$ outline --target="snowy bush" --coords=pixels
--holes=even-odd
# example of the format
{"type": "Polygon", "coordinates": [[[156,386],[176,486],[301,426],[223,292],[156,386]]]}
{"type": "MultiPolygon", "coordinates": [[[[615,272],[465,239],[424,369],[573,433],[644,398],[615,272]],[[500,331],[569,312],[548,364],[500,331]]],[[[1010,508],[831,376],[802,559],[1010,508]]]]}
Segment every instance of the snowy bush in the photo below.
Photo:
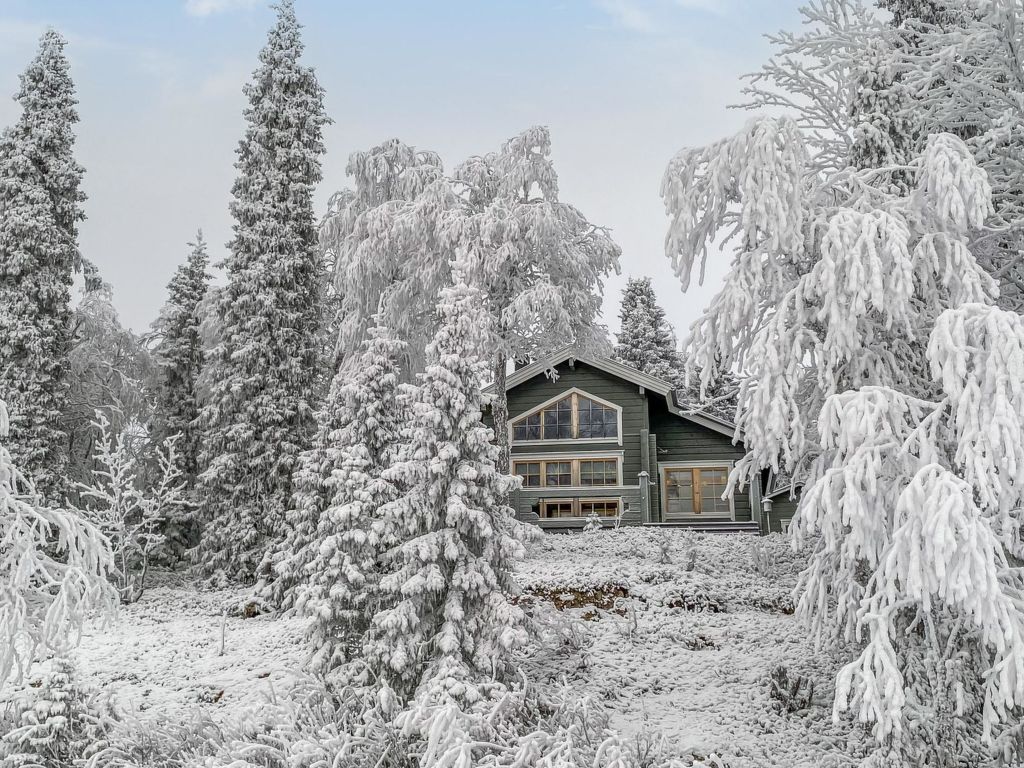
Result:
{"type": "Polygon", "coordinates": [[[115,717],[108,703],[95,692],[90,691],[78,682],[75,665],[68,657],[54,658],[49,672],[38,689],[34,689],[30,701],[16,708],[13,727],[0,738],[0,767],[5,768],[70,768],[107,747],[106,738],[115,717]]]}
{"type": "MultiPolygon", "coordinates": [[[[97,527],[71,512],[43,507],[31,486],[13,464],[5,446],[0,444],[0,606],[0,685],[11,678],[20,679],[43,651],[61,653],[76,643],[86,618],[92,614],[110,615],[116,610],[116,596],[106,577],[114,568],[109,543],[97,527]]],[[[6,406],[0,399],[0,439],[6,439],[8,427],[6,406]]]]}
{"type": "Polygon", "coordinates": [[[169,522],[182,519],[188,512],[183,475],[176,457],[176,437],[169,438],[155,452],[156,472],[150,487],[143,488],[140,460],[123,431],[114,436],[109,420],[104,413],[98,411],[93,425],[96,434],[91,483],[76,483],[79,497],[84,506],[80,514],[96,525],[110,543],[116,567],[115,582],[122,602],[131,603],[139,599],[144,591],[146,575],[151,561],[166,541],[161,529],[169,522]]]}
{"type": "Polygon", "coordinates": [[[799,674],[791,674],[787,667],[780,665],[772,669],[769,676],[769,693],[776,707],[782,712],[793,713],[806,709],[813,700],[814,682],[799,674]]]}

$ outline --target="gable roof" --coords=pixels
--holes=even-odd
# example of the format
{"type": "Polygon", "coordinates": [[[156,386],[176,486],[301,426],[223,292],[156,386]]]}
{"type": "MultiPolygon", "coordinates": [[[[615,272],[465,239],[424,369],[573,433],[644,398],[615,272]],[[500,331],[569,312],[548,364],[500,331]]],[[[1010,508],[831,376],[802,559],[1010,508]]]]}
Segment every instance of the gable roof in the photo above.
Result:
{"type": "MultiPolygon", "coordinates": [[[[566,361],[578,361],[635,384],[665,397],[668,410],[675,415],[731,438],[738,437],[735,425],[709,414],[690,413],[677,402],[674,385],[664,380],[647,374],[605,356],[577,353],[572,345],[566,345],[550,353],[546,356],[509,374],[506,379],[506,392],[536,376],[547,372],[566,361]]],[[[484,390],[493,393],[494,387],[493,382],[484,390]]],[[[741,432],[738,439],[742,439],[741,432]]]]}

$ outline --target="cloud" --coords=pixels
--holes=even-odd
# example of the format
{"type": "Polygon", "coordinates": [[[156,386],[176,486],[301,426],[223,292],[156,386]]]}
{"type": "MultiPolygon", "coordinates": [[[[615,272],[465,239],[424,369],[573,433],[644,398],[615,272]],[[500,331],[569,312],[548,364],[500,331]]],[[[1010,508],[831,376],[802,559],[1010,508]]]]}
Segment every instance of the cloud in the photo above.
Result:
{"type": "Polygon", "coordinates": [[[639,32],[651,32],[654,28],[654,21],[648,12],[638,5],[630,0],[599,0],[598,5],[614,20],[617,25],[629,30],[639,32]]]}
{"type": "Polygon", "coordinates": [[[714,13],[725,13],[727,3],[726,0],[674,0],[676,5],[683,8],[688,9],[707,11],[714,13]]]}
{"type": "Polygon", "coordinates": [[[189,15],[204,17],[215,14],[237,10],[247,10],[255,7],[260,4],[261,0],[185,0],[185,10],[189,15]]]}

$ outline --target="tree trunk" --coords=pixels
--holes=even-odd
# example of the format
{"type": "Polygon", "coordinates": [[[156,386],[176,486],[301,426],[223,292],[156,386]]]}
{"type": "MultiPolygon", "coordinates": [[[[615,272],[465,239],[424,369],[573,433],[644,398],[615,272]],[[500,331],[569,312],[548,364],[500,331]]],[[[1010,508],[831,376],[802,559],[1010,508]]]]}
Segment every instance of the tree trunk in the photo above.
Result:
{"type": "Polygon", "coordinates": [[[506,386],[506,377],[507,357],[504,352],[500,352],[495,356],[494,377],[495,396],[492,406],[493,425],[495,434],[496,444],[499,449],[499,454],[496,467],[500,473],[508,474],[510,469],[510,451],[508,421],[508,410],[506,386]]]}

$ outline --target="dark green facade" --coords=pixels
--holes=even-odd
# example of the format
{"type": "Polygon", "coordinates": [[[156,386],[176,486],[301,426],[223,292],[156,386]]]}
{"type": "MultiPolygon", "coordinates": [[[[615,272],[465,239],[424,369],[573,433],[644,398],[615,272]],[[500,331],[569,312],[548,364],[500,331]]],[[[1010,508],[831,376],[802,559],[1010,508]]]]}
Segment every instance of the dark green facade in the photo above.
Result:
{"type": "MultiPolygon", "coordinates": [[[[523,488],[513,500],[520,518],[542,524],[545,528],[566,529],[583,527],[583,519],[541,519],[539,512],[543,503],[564,498],[584,499],[613,496],[621,499],[623,510],[618,524],[664,524],[664,468],[730,466],[744,455],[742,443],[734,443],[730,426],[712,420],[688,417],[670,400],[671,391],[654,392],[642,376],[626,378],[631,373],[616,364],[567,359],[555,365],[556,379],[540,371],[522,381],[513,383],[508,390],[508,409],[510,422],[573,391],[621,408],[621,428],[617,439],[512,442],[512,459],[555,457],[621,455],[621,486],[614,488],[523,488]],[[615,368],[619,373],[610,372],[607,368],[615,368]]],[[[760,531],[761,518],[756,489],[752,495],[749,488],[734,492],[728,520],[719,515],[712,519],[673,520],[672,524],[710,529],[760,531]]]]}

